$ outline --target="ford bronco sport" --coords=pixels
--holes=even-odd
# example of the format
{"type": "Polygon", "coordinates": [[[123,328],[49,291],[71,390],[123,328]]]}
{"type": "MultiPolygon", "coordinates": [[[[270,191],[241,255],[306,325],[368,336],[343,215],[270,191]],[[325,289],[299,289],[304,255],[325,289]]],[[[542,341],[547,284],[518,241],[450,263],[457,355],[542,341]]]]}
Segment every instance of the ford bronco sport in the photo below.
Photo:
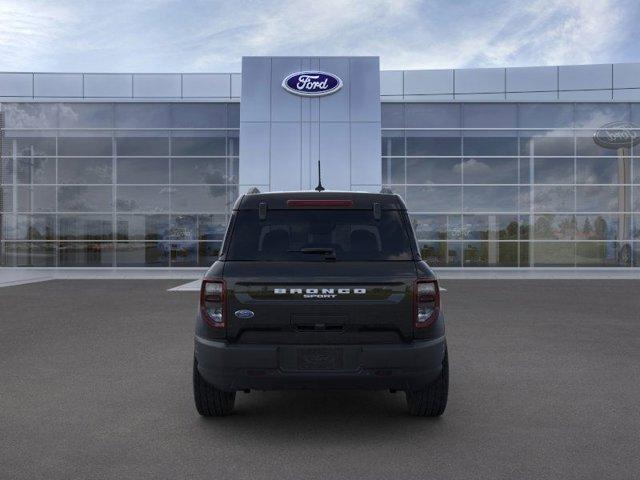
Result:
{"type": "Polygon", "coordinates": [[[438,280],[421,257],[403,200],[396,194],[349,192],[279,192],[243,195],[236,201],[218,259],[210,268],[203,279],[196,323],[193,385],[197,411],[204,416],[222,416],[232,411],[237,391],[291,389],[324,389],[351,388],[405,391],[409,413],[419,416],[440,416],[445,410],[448,392],[448,360],[438,280]]]}

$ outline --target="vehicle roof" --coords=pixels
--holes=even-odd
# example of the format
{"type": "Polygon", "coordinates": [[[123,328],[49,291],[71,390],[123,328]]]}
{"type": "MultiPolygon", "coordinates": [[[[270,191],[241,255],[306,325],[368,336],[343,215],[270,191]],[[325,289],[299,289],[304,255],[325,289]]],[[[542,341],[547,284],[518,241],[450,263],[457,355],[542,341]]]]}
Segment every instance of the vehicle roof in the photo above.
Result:
{"type": "MultiPolygon", "coordinates": [[[[268,209],[285,209],[292,208],[287,205],[287,200],[349,200],[353,202],[352,209],[372,209],[374,203],[379,203],[382,209],[391,210],[407,210],[404,202],[399,195],[391,193],[377,193],[346,191],[325,191],[321,192],[313,191],[292,191],[286,192],[281,192],[250,193],[239,197],[234,206],[233,210],[251,210],[258,209],[260,203],[266,203],[268,209]]],[[[309,208],[323,209],[332,207],[322,206],[309,208]]],[[[333,207],[334,208],[345,208],[343,207],[333,207]]]]}

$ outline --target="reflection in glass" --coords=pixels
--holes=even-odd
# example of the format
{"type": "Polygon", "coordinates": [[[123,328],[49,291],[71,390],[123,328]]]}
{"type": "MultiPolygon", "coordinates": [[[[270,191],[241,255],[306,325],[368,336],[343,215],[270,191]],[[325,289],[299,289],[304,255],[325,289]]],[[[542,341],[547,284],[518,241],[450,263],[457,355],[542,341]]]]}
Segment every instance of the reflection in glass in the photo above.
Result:
{"type": "Polygon", "coordinates": [[[382,184],[406,184],[405,169],[405,158],[382,158],[382,184]]]}
{"type": "Polygon", "coordinates": [[[169,267],[169,248],[162,242],[116,242],[116,266],[121,267],[169,267]]]}
{"type": "Polygon", "coordinates": [[[464,184],[518,184],[518,158],[466,158],[462,161],[464,184]]]}
{"type": "Polygon", "coordinates": [[[461,153],[461,139],[459,132],[437,131],[406,131],[406,135],[407,155],[412,156],[459,156],[461,153]]]}
{"type": "Polygon", "coordinates": [[[112,243],[90,242],[60,242],[58,249],[58,264],[62,267],[110,267],[113,265],[114,247],[112,243]]]}
{"type": "Polygon", "coordinates": [[[2,103],[2,111],[5,118],[5,128],[56,128],[58,121],[58,104],[52,103],[2,103]]]}
{"type": "Polygon", "coordinates": [[[111,186],[66,186],[62,187],[58,187],[58,212],[110,212],[113,208],[113,194],[111,186]]]}
{"type": "Polygon", "coordinates": [[[113,104],[109,103],[59,103],[59,127],[64,128],[111,128],[113,125],[113,104]]]}
{"type": "Polygon", "coordinates": [[[575,212],[575,187],[561,186],[536,186],[534,188],[534,210],[537,212],[575,212]]]}
{"type": "Polygon", "coordinates": [[[518,124],[520,128],[573,128],[574,104],[548,103],[523,103],[518,106],[518,116],[519,114],[518,124]]]}
{"type": "Polygon", "coordinates": [[[573,267],[575,264],[575,243],[571,242],[532,242],[530,245],[530,254],[533,258],[534,266],[549,267],[573,267]]]}
{"type": "Polygon", "coordinates": [[[88,135],[84,137],[68,137],[62,136],[58,138],[58,155],[63,156],[111,156],[113,152],[112,145],[112,140],[111,136],[105,137],[95,136],[98,134],[88,135]]]}
{"type": "Polygon", "coordinates": [[[55,186],[17,186],[17,211],[26,213],[37,212],[55,212],[55,186]]]}
{"type": "Polygon", "coordinates": [[[618,183],[630,183],[631,171],[630,158],[597,157],[595,158],[577,158],[576,163],[577,183],[593,183],[597,184],[618,183]]]}
{"type": "Polygon", "coordinates": [[[172,194],[171,204],[173,212],[180,213],[184,212],[221,213],[225,212],[232,206],[233,198],[227,198],[227,189],[223,186],[176,186],[171,188],[172,194]]]}
{"type": "Polygon", "coordinates": [[[217,133],[213,132],[205,135],[188,137],[184,136],[174,136],[171,143],[172,155],[193,156],[226,156],[226,143],[225,132],[217,133]]]}
{"type": "Polygon", "coordinates": [[[40,157],[36,158],[19,157],[16,159],[17,167],[17,182],[23,184],[52,184],[56,183],[56,162],[55,158],[40,157]]]}
{"type": "Polygon", "coordinates": [[[492,186],[488,187],[480,186],[464,186],[464,212],[517,212],[518,208],[518,187],[514,186],[492,186]]]}
{"type": "Polygon", "coordinates": [[[171,111],[172,127],[177,128],[227,128],[227,104],[223,103],[175,103],[171,105],[171,111]]]}
{"type": "Polygon", "coordinates": [[[197,215],[197,224],[198,240],[217,241],[222,241],[225,233],[227,223],[227,219],[226,215],[197,215]]]}
{"type": "Polygon", "coordinates": [[[25,267],[51,267],[55,266],[56,248],[54,242],[41,242],[27,243],[7,242],[3,244],[4,250],[2,261],[2,266],[25,267]]]}
{"type": "Polygon", "coordinates": [[[574,215],[535,215],[533,220],[534,224],[534,239],[539,240],[574,240],[576,232],[576,220],[574,215]]]}
{"type": "Polygon", "coordinates": [[[576,239],[581,240],[625,240],[631,238],[631,230],[630,226],[631,220],[630,215],[626,214],[593,214],[589,215],[576,215],[577,225],[576,239]]]}
{"type": "Polygon", "coordinates": [[[170,104],[166,103],[115,103],[115,127],[120,128],[166,128],[170,126],[170,104]]]}
{"type": "Polygon", "coordinates": [[[630,191],[629,187],[621,186],[577,186],[576,199],[577,211],[586,212],[597,212],[630,211],[631,204],[630,191]]]}
{"type": "Polygon", "coordinates": [[[518,240],[518,220],[516,215],[464,215],[462,221],[462,230],[465,239],[474,240],[518,240]]]}
{"type": "Polygon", "coordinates": [[[120,156],[167,156],[169,153],[169,140],[167,136],[159,132],[154,136],[136,136],[138,137],[122,136],[116,138],[117,146],[117,154],[120,156]]]}
{"type": "Polygon", "coordinates": [[[75,214],[73,215],[59,215],[58,219],[59,229],[59,238],[62,240],[113,240],[113,221],[111,214],[75,214]]]}
{"type": "Polygon", "coordinates": [[[75,184],[111,184],[113,180],[112,177],[112,158],[58,158],[58,183],[75,184]]]}
{"type": "Polygon", "coordinates": [[[119,157],[117,160],[117,184],[169,184],[169,158],[125,158],[119,157]]]}
{"type": "Polygon", "coordinates": [[[504,136],[500,136],[495,132],[467,132],[463,140],[463,150],[465,156],[514,156],[518,154],[518,140],[515,132],[504,132],[504,136]],[[513,136],[506,136],[508,134],[513,136]]]}
{"type": "Polygon", "coordinates": [[[405,128],[404,117],[404,111],[405,103],[381,103],[381,122],[382,128],[405,128]]]}
{"type": "Polygon", "coordinates": [[[462,175],[461,160],[458,158],[408,158],[406,162],[407,168],[407,183],[412,184],[460,184],[462,181],[462,175]]]}
{"type": "Polygon", "coordinates": [[[400,156],[405,155],[405,146],[404,131],[386,131],[382,130],[382,141],[381,148],[382,156],[400,156]]]}
{"type": "Polygon", "coordinates": [[[465,242],[463,249],[464,266],[469,267],[518,267],[518,242],[465,242]]]}
{"type": "Polygon", "coordinates": [[[422,259],[426,261],[432,267],[462,267],[462,242],[421,242],[420,245],[422,259]]]}
{"type": "Polygon", "coordinates": [[[172,170],[172,180],[174,184],[227,184],[226,161],[224,158],[173,158],[171,166],[172,170]]]}
{"type": "Polygon", "coordinates": [[[411,215],[411,219],[414,231],[418,240],[435,240],[458,239],[462,239],[464,235],[461,226],[461,217],[458,213],[457,215],[411,215]]]}
{"type": "Polygon", "coordinates": [[[574,158],[535,158],[534,163],[534,182],[540,184],[574,184],[574,158]]]}
{"type": "Polygon", "coordinates": [[[200,242],[198,245],[198,259],[197,266],[207,267],[211,266],[217,259],[221,246],[221,242],[200,242]]]}
{"type": "Polygon", "coordinates": [[[630,267],[632,259],[632,245],[629,243],[605,242],[577,242],[576,247],[576,266],[585,267],[630,267]]]}
{"type": "Polygon", "coordinates": [[[462,191],[461,187],[449,186],[444,187],[438,186],[406,186],[406,201],[408,209],[413,212],[450,212],[452,213],[461,211],[462,195],[462,191]]]}
{"type": "Polygon", "coordinates": [[[49,214],[45,215],[17,215],[17,229],[15,239],[20,240],[55,240],[55,215],[49,214]]]}
{"type": "Polygon", "coordinates": [[[120,212],[142,212],[157,213],[168,212],[170,209],[170,195],[171,187],[167,186],[118,186],[117,191],[116,209],[120,212]]]}
{"type": "MultiPolygon", "coordinates": [[[[9,156],[15,155],[27,157],[56,155],[56,140],[54,134],[50,132],[34,132],[33,136],[15,137],[9,132],[2,142],[2,155],[9,156]],[[42,136],[34,136],[40,134],[42,136]]],[[[26,135],[26,132],[20,132],[20,135],[26,135]]]]}
{"type": "Polygon", "coordinates": [[[169,231],[169,215],[118,214],[116,219],[117,229],[117,240],[161,240],[168,239],[169,231]]]}
{"type": "Polygon", "coordinates": [[[553,157],[570,156],[574,156],[574,139],[568,131],[563,137],[558,133],[553,131],[549,132],[543,132],[538,131],[534,132],[521,132],[520,141],[520,155],[527,156],[548,156],[553,157]]]}

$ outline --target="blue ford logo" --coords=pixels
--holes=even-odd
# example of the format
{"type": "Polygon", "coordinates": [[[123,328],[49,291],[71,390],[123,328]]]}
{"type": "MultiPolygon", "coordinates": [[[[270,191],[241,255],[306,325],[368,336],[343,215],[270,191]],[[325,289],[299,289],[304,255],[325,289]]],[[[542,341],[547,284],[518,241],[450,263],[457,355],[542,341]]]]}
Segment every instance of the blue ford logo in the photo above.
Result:
{"type": "Polygon", "coordinates": [[[234,313],[237,318],[246,319],[254,317],[254,312],[250,310],[239,310],[234,313]]]}
{"type": "Polygon", "coordinates": [[[340,78],[330,73],[319,71],[304,71],[291,74],[284,79],[282,85],[285,90],[296,95],[314,97],[327,95],[336,92],[342,87],[343,83],[340,78]]]}

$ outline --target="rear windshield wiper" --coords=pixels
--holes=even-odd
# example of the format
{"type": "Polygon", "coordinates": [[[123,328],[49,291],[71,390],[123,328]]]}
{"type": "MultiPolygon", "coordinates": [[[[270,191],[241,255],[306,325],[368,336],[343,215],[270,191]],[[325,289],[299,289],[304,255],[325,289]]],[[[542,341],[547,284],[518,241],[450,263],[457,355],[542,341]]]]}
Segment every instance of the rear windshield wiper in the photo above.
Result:
{"type": "Polygon", "coordinates": [[[308,248],[303,248],[299,250],[290,250],[290,252],[297,252],[307,254],[325,254],[325,260],[336,260],[336,254],[334,248],[322,247],[306,247],[308,248]]]}

